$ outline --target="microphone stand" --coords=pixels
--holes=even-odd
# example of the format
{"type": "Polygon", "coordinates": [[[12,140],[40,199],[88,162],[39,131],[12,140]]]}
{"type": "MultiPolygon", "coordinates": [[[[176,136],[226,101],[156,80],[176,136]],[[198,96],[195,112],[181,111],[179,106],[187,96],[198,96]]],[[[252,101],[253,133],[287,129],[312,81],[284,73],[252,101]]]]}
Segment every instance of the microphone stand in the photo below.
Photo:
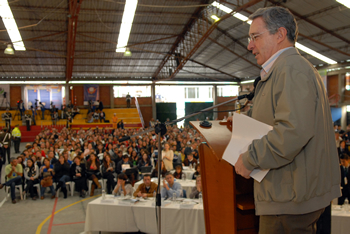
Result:
{"type": "Polygon", "coordinates": [[[131,136],[127,136],[120,139],[119,142],[122,142],[149,132],[155,131],[158,136],[158,157],[157,161],[158,165],[158,185],[156,197],[156,203],[158,214],[158,234],[161,234],[161,201],[160,186],[161,182],[160,181],[161,169],[162,153],[161,140],[162,136],[164,136],[167,130],[166,126],[169,125],[173,124],[197,115],[203,112],[205,112],[216,108],[241,99],[247,98],[247,102],[243,105],[245,106],[249,100],[253,97],[248,95],[252,95],[252,93],[249,94],[241,95],[235,98],[216,105],[204,109],[199,111],[180,118],[167,123],[162,123],[158,124],[153,128],[151,128],[142,132],[135,134],[131,136]]]}

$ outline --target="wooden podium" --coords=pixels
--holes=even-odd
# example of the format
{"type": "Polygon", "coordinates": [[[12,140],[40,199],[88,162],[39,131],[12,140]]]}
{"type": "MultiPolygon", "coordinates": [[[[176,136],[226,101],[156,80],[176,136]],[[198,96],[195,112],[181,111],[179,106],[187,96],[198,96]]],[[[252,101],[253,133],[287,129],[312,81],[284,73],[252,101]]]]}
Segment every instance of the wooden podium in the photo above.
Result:
{"type": "Polygon", "coordinates": [[[191,121],[190,124],[207,140],[199,146],[199,150],[203,199],[206,231],[207,234],[225,233],[244,234],[258,233],[259,218],[255,214],[255,210],[253,194],[253,179],[248,180],[236,174],[233,166],[226,161],[222,159],[223,154],[230,140],[231,136],[232,126],[228,126],[220,121],[211,121],[212,125],[210,128],[206,128],[200,127],[200,121],[191,121]]]}

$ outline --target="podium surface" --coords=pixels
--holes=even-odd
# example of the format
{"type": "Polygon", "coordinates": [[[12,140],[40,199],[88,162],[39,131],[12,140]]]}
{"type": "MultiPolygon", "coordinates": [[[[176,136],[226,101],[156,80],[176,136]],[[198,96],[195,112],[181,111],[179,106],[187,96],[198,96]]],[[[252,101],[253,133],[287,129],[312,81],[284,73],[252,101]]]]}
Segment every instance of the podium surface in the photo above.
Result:
{"type": "Polygon", "coordinates": [[[209,121],[213,124],[210,128],[200,126],[200,121],[191,121],[190,124],[207,140],[199,146],[200,165],[202,181],[204,213],[205,219],[206,233],[234,233],[243,234],[258,233],[258,218],[255,214],[255,209],[253,195],[253,180],[244,178],[236,174],[233,166],[226,161],[222,159],[225,150],[231,138],[231,132],[232,126],[228,125],[221,121],[209,121]]]}

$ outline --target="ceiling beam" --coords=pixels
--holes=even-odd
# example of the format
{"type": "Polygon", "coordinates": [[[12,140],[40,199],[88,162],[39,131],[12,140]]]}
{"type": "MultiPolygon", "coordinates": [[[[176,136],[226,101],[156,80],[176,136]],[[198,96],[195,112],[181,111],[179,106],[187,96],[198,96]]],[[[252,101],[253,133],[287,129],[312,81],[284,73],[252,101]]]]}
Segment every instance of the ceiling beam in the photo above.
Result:
{"type": "MultiPolygon", "coordinates": [[[[201,12],[204,7],[198,7],[194,12],[191,17],[186,24],[182,31],[178,36],[172,46],[168,53],[165,56],[160,64],[156,70],[153,75],[154,79],[157,77],[167,62],[173,55],[176,49],[181,41],[184,37],[186,33],[192,26],[196,21],[196,20],[199,16],[201,12]]],[[[206,4],[210,1],[206,0],[203,0],[199,3],[204,4],[206,4]]]]}
{"type": "MultiPolygon", "coordinates": [[[[60,14],[64,13],[66,14],[70,12],[65,8],[61,7],[34,6],[29,7],[25,5],[19,5],[11,4],[11,10],[15,12],[50,12],[54,11],[53,14],[60,14]]],[[[156,15],[164,14],[165,15],[175,17],[186,17],[186,15],[192,15],[189,13],[180,12],[168,11],[137,11],[134,16],[139,16],[156,17],[156,15]]],[[[96,15],[96,11],[101,12],[105,15],[123,15],[124,10],[109,9],[93,8],[87,8],[83,7],[85,8],[81,8],[80,13],[82,15],[86,15],[90,14],[92,15],[96,15]]]]}
{"type": "MultiPolygon", "coordinates": [[[[134,25],[139,25],[158,26],[172,26],[181,27],[185,24],[179,23],[170,23],[150,22],[144,22],[140,21],[142,22],[133,22],[134,25]]],[[[66,23],[66,20],[49,19],[45,19],[40,25],[44,23],[66,23]]],[[[97,20],[79,20],[80,23],[88,24],[92,23],[101,24],[101,21],[97,20]]],[[[17,19],[16,17],[16,22],[21,21],[32,21],[36,22],[39,20],[35,19],[27,18],[22,18],[18,17],[17,19]]],[[[103,24],[110,24],[114,26],[117,24],[121,24],[123,22],[119,21],[109,21],[105,20],[104,22],[103,20],[103,24]]]]}
{"type": "Polygon", "coordinates": [[[67,48],[66,69],[66,82],[68,83],[72,77],[74,61],[74,56],[76,40],[76,35],[78,19],[80,8],[83,1],[84,0],[69,0],[68,4],[69,4],[68,34],[67,43],[67,48]]]}
{"type": "Polygon", "coordinates": [[[261,67],[254,63],[242,56],[238,54],[224,45],[213,39],[209,37],[207,38],[216,44],[220,46],[226,50],[230,52],[241,59],[250,64],[253,66],[257,67],[257,68],[261,69],[261,67]]]}
{"type": "MultiPolygon", "coordinates": [[[[228,76],[235,79],[239,79],[238,77],[234,76],[233,75],[222,71],[217,69],[210,66],[197,61],[192,59],[188,59],[191,61],[205,67],[213,70],[228,76]]],[[[186,68],[188,68],[187,65],[186,68]]]]}
{"type": "MultiPolygon", "coordinates": [[[[134,35],[140,35],[159,36],[177,36],[177,34],[171,33],[163,33],[141,32],[132,32],[129,34],[134,35]]],[[[79,29],[79,33],[84,34],[106,34],[110,36],[119,34],[119,31],[111,33],[112,32],[106,31],[96,31],[98,30],[90,31],[80,31],[79,29]]],[[[47,30],[35,29],[35,31],[32,29],[21,29],[21,31],[31,32],[34,34],[41,33],[39,32],[48,33],[59,33],[63,31],[51,30],[47,30]]],[[[64,31],[64,33],[67,33],[67,31],[64,31]]]]}
{"type": "Polygon", "coordinates": [[[233,12],[238,12],[252,6],[263,0],[252,0],[243,5],[238,7],[230,13],[226,14],[220,18],[221,19],[217,21],[212,24],[209,28],[197,42],[186,56],[180,63],[174,72],[167,78],[161,80],[167,80],[171,79],[176,76],[176,75],[184,66],[188,60],[190,58],[191,58],[198,49],[210,35],[218,26],[219,23],[233,16],[230,14],[233,12]]]}

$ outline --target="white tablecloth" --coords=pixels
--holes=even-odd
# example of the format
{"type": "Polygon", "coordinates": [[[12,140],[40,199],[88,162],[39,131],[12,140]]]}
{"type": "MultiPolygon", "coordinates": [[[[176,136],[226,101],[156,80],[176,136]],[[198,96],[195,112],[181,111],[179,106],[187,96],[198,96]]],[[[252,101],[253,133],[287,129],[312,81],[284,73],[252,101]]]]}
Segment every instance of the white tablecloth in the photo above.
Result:
{"type": "Polygon", "coordinates": [[[331,228],[331,233],[334,234],[349,234],[350,232],[350,213],[349,211],[347,212],[341,209],[340,210],[340,206],[334,206],[332,207],[331,228]]]}
{"type": "MultiPolygon", "coordinates": [[[[120,200],[107,195],[107,199],[113,200],[113,203],[101,203],[101,197],[93,201],[88,204],[85,225],[85,232],[88,233],[92,231],[121,232],[135,232],[139,231],[147,233],[157,233],[157,227],[154,202],[153,200],[143,201],[128,205],[122,204],[120,200]]],[[[177,234],[189,233],[194,234],[201,234],[205,233],[205,227],[203,206],[198,204],[191,209],[181,208],[179,203],[171,203],[163,206],[161,210],[161,215],[162,233],[177,234]]]]}
{"type": "MultiPolygon", "coordinates": [[[[192,188],[196,186],[196,181],[194,180],[182,180],[176,179],[176,182],[179,182],[181,184],[182,188],[182,189],[186,190],[186,193],[188,199],[191,192],[192,188]]],[[[143,183],[143,181],[141,180],[134,184],[134,190],[136,190],[137,189],[139,185],[143,183]]],[[[152,178],[151,181],[155,183],[158,183],[158,179],[156,178],[152,178]]],[[[161,181],[161,188],[163,187],[163,183],[161,181]]]]}

